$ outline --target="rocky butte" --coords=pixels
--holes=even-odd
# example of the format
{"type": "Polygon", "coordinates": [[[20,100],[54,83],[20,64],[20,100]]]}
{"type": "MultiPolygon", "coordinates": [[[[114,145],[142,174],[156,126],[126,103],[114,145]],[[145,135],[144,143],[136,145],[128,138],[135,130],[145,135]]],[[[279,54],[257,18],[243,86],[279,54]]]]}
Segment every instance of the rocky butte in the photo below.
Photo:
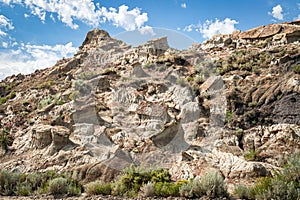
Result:
{"type": "Polygon", "coordinates": [[[300,21],[263,26],[244,32],[237,31],[227,35],[217,35],[202,44],[195,44],[186,50],[181,51],[168,47],[167,38],[159,38],[137,47],[133,47],[113,38],[104,30],[94,29],[89,32],[75,57],[60,60],[52,67],[26,75],[19,74],[8,77],[0,82],[0,131],[7,139],[2,141],[0,148],[0,169],[22,173],[54,170],[58,172],[73,172],[82,183],[86,183],[97,180],[112,181],[122,169],[132,164],[165,168],[169,170],[174,181],[200,176],[210,170],[215,170],[223,176],[230,192],[240,183],[251,184],[260,177],[270,176],[277,170],[281,169],[290,155],[300,151],[300,21]]]}

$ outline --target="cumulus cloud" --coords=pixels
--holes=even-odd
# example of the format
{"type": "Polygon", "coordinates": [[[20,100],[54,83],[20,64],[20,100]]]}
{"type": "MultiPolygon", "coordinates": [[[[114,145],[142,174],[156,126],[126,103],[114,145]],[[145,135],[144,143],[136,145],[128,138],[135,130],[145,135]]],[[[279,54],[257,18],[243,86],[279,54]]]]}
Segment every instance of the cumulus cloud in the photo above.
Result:
{"type": "Polygon", "coordinates": [[[181,7],[185,9],[187,7],[186,3],[182,3],[181,6],[181,7]]]}
{"type": "Polygon", "coordinates": [[[143,24],[148,21],[148,18],[147,13],[141,13],[140,9],[136,8],[132,9],[133,10],[128,10],[128,6],[124,5],[122,5],[123,6],[120,6],[118,12],[115,8],[111,8],[107,9],[104,7],[102,7],[102,14],[108,21],[112,22],[114,26],[123,28],[124,29],[128,31],[131,31],[142,28],[143,24]]]}
{"type": "Polygon", "coordinates": [[[49,14],[50,19],[55,20],[54,16],[53,14],[57,15],[57,20],[62,22],[73,29],[78,29],[79,25],[75,21],[80,21],[86,24],[93,26],[97,26],[101,23],[105,23],[106,21],[111,22],[114,26],[122,28],[128,31],[137,30],[150,30],[149,26],[145,29],[141,29],[146,25],[144,25],[148,20],[148,14],[144,12],[142,13],[140,8],[133,8],[131,11],[127,5],[121,5],[118,9],[112,8],[100,7],[99,3],[94,4],[93,0],[82,0],[78,1],[62,0],[53,0],[49,1],[37,0],[0,0],[0,2],[3,2],[7,4],[17,3],[26,7],[29,9],[31,14],[38,17],[42,22],[46,21],[47,14],[49,14]]]}
{"type": "Polygon", "coordinates": [[[202,24],[191,24],[183,28],[183,31],[188,32],[196,31],[201,33],[203,37],[204,38],[208,39],[212,37],[216,34],[228,34],[232,33],[235,29],[235,25],[239,23],[238,22],[229,18],[224,19],[226,20],[220,21],[219,19],[215,19],[215,21],[211,20],[206,20],[206,22],[202,24]]]}
{"type": "Polygon", "coordinates": [[[7,35],[6,31],[14,29],[14,27],[12,23],[8,18],[3,15],[0,15],[0,36],[5,36],[7,35]]]}
{"type": "Polygon", "coordinates": [[[275,19],[279,20],[283,20],[284,18],[283,14],[283,10],[281,6],[282,5],[278,5],[272,8],[272,12],[270,13],[269,14],[273,16],[275,19]]]}
{"type": "Polygon", "coordinates": [[[60,44],[52,46],[46,45],[40,45],[22,44],[15,50],[9,49],[1,51],[0,56],[0,79],[2,79],[9,75],[21,73],[26,74],[31,73],[37,69],[40,69],[53,66],[58,60],[64,57],[68,57],[74,54],[77,50],[71,42],[64,45],[60,44]]]}
{"type": "Polygon", "coordinates": [[[215,21],[210,20],[210,21],[208,20],[203,24],[199,27],[199,32],[203,34],[203,38],[210,38],[216,34],[228,34],[232,33],[235,29],[235,25],[239,23],[238,22],[229,18],[224,19],[226,20],[220,21],[219,19],[215,19],[215,21]]]}
{"type": "Polygon", "coordinates": [[[148,26],[144,26],[144,27],[139,28],[139,30],[142,35],[151,34],[152,36],[156,35],[152,27],[148,26]]]}
{"type": "Polygon", "coordinates": [[[95,4],[90,0],[73,1],[65,0],[54,0],[50,1],[34,0],[13,0],[9,1],[5,0],[9,3],[7,4],[14,3],[18,3],[26,7],[30,10],[32,15],[39,17],[42,22],[45,22],[47,13],[53,14],[53,13],[57,14],[57,18],[62,22],[73,29],[77,29],[79,26],[73,20],[78,20],[90,25],[99,25],[99,10],[97,10],[95,4]]]}

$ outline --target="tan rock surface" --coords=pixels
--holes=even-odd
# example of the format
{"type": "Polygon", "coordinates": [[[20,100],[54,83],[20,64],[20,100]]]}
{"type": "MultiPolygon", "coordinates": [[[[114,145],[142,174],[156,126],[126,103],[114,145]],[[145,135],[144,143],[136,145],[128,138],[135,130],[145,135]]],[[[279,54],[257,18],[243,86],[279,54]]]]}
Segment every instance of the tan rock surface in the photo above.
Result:
{"type": "Polygon", "coordinates": [[[7,102],[0,105],[0,130],[8,130],[11,141],[0,150],[0,168],[12,171],[26,172],[54,170],[58,172],[76,171],[80,180],[87,182],[98,179],[110,181],[125,167],[131,164],[153,165],[170,169],[174,180],[183,179],[199,176],[209,169],[218,170],[226,179],[228,183],[250,182],[258,177],[268,175],[280,168],[289,154],[299,150],[300,106],[300,76],[293,68],[300,62],[299,41],[299,22],[263,26],[249,31],[217,36],[203,44],[195,44],[188,50],[180,51],[169,48],[166,38],[158,38],[138,47],[132,48],[123,42],[110,37],[108,33],[102,30],[95,29],[89,32],[78,53],[72,59],[63,59],[50,69],[38,70],[34,74],[11,76],[1,82],[5,85],[11,85],[12,89],[0,86],[1,98],[15,92],[7,102]],[[243,155],[251,151],[257,151],[256,160],[246,160],[243,155]]]}

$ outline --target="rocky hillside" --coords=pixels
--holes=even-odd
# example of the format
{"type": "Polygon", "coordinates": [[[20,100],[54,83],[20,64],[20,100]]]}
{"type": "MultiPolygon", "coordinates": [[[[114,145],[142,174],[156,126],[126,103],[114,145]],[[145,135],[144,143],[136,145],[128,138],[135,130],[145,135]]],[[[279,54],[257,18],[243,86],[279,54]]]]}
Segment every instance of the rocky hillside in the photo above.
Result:
{"type": "Polygon", "coordinates": [[[26,75],[15,75],[7,78],[0,83],[0,168],[16,172],[25,172],[54,170],[60,172],[71,171],[82,183],[99,179],[110,181],[125,167],[132,164],[168,168],[174,180],[186,179],[198,176],[211,169],[216,169],[225,178],[230,190],[238,183],[250,183],[258,177],[270,175],[284,165],[288,156],[300,149],[300,21],[290,23],[276,24],[260,27],[244,32],[237,31],[229,35],[218,35],[202,44],[195,44],[187,50],[181,51],[168,47],[167,38],[159,38],[133,48],[121,41],[114,39],[106,31],[95,29],[89,32],[78,52],[73,58],[59,60],[55,66],[26,75]]]}

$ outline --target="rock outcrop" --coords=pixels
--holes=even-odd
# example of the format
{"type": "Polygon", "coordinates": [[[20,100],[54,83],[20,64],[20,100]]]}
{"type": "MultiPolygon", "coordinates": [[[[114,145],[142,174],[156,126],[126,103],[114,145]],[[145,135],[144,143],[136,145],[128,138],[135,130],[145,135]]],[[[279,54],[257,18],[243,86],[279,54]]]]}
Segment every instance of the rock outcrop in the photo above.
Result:
{"type": "Polygon", "coordinates": [[[95,29],[89,32],[78,52],[73,58],[60,60],[51,69],[37,70],[34,74],[8,77],[0,83],[1,104],[0,109],[0,130],[4,133],[8,132],[8,142],[0,146],[0,168],[22,172],[55,170],[60,172],[67,171],[76,171],[78,178],[85,182],[100,179],[109,182],[124,168],[132,164],[169,168],[174,180],[196,177],[211,169],[216,169],[224,176],[229,184],[250,183],[259,177],[269,175],[283,166],[289,154],[300,150],[300,96],[300,77],[297,67],[300,63],[299,33],[300,29],[299,21],[288,23],[267,25],[244,32],[237,31],[228,35],[218,35],[203,44],[195,44],[187,50],[181,51],[169,48],[166,38],[159,38],[133,48],[121,41],[112,38],[106,31],[95,29]],[[246,158],[248,153],[253,153],[254,157],[246,158]]]}
{"type": "Polygon", "coordinates": [[[271,46],[282,45],[296,42],[300,42],[300,28],[299,21],[294,21],[296,22],[277,24],[272,24],[255,28],[244,32],[236,31],[231,34],[225,35],[216,35],[210,40],[204,43],[203,48],[207,49],[219,47],[232,48],[247,46],[252,45],[256,43],[262,46],[271,46]]]}

